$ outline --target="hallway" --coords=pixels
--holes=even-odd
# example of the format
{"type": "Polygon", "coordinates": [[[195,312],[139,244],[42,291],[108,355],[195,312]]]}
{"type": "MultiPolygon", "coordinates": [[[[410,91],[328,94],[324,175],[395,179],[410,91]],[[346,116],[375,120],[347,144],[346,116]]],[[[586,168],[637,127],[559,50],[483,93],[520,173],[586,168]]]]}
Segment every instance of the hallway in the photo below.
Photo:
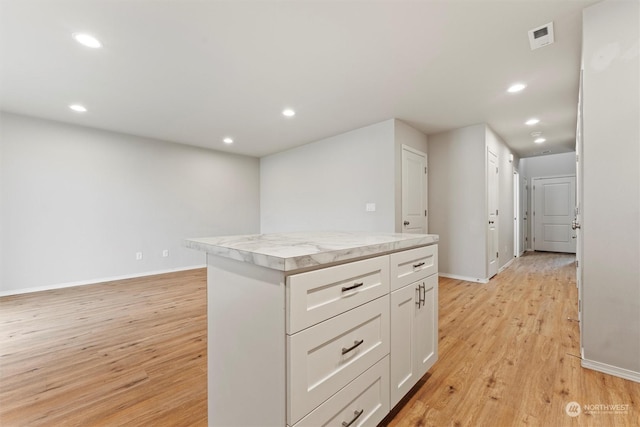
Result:
{"type": "Polygon", "coordinates": [[[579,325],[577,321],[577,290],[575,283],[575,255],[529,251],[485,285],[440,278],[440,337],[439,360],[403,407],[390,422],[390,426],[605,426],[637,426],[640,419],[640,384],[585,369],[580,366],[579,325]],[[629,405],[627,412],[616,414],[597,412],[570,417],[565,411],[566,404],[574,401],[582,405],[629,405]]]}

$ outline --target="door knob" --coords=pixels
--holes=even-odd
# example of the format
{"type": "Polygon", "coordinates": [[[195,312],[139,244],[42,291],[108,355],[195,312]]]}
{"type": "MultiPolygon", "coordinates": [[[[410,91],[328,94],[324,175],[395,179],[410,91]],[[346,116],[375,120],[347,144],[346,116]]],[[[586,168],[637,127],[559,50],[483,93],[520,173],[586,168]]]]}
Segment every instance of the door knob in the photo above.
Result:
{"type": "Polygon", "coordinates": [[[572,222],[571,226],[573,230],[580,229],[581,227],[582,226],[578,223],[577,219],[574,219],[572,222]]]}
{"type": "Polygon", "coordinates": [[[404,226],[407,226],[411,223],[409,221],[404,221],[404,226]]]}

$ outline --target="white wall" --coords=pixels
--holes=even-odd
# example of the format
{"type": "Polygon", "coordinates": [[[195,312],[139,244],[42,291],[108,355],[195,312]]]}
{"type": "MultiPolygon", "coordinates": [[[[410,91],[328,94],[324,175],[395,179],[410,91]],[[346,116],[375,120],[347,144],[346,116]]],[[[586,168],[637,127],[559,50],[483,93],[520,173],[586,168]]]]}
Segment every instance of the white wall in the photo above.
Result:
{"type": "MultiPolygon", "coordinates": [[[[576,152],[564,153],[525,158],[520,160],[520,170],[522,177],[526,178],[529,187],[527,199],[525,201],[525,210],[529,213],[533,213],[533,202],[532,198],[533,194],[532,187],[532,182],[533,178],[567,175],[576,175],[576,152]]],[[[532,227],[533,215],[528,215],[528,220],[526,226],[529,239],[526,244],[525,250],[532,250],[532,227]]]]}
{"type": "Polygon", "coordinates": [[[259,159],[221,153],[187,146],[3,113],[0,117],[0,163],[1,238],[0,293],[160,271],[204,265],[204,254],[182,247],[182,239],[189,237],[230,234],[254,233],[259,231],[259,159]],[[145,253],[142,261],[134,260],[137,251],[145,253]],[[169,258],[160,257],[163,249],[169,249],[169,258]]]}
{"type": "Polygon", "coordinates": [[[429,140],[428,158],[429,168],[429,232],[440,235],[439,250],[439,269],[443,274],[470,280],[483,281],[487,279],[487,220],[486,160],[488,147],[498,154],[499,170],[499,257],[498,264],[500,268],[504,267],[513,259],[513,165],[518,163],[518,157],[514,158],[514,163],[508,162],[511,152],[502,139],[484,123],[428,136],[429,140]]]}
{"type": "Polygon", "coordinates": [[[394,119],[386,121],[265,157],[260,159],[261,193],[261,233],[313,230],[375,231],[391,232],[395,231],[394,178],[394,119]],[[376,203],[376,212],[365,212],[365,203],[376,203]]]}
{"type": "Polygon", "coordinates": [[[553,154],[549,155],[525,158],[521,160],[521,173],[530,179],[538,177],[542,177],[558,175],[575,175],[576,171],[576,152],[567,152],[569,153],[553,154]]]}
{"type": "Polygon", "coordinates": [[[636,1],[604,1],[584,10],[583,21],[583,177],[583,216],[582,231],[584,252],[583,259],[583,330],[584,366],[640,380],[640,119],[640,99],[639,28],[640,4],[636,1]]]}
{"type": "Polygon", "coordinates": [[[479,124],[429,136],[428,158],[429,178],[428,186],[429,202],[429,232],[440,235],[439,248],[439,272],[446,274],[478,279],[486,279],[486,224],[487,216],[485,206],[486,202],[485,189],[485,124],[479,124]]]}

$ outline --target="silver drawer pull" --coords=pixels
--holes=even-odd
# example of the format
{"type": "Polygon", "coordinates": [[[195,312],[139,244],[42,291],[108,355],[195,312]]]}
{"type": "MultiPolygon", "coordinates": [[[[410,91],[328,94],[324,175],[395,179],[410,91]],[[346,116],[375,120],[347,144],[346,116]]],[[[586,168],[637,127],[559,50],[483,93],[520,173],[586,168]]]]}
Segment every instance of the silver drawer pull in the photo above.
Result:
{"type": "Polygon", "coordinates": [[[362,344],[363,344],[364,340],[359,340],[361,341],[354,341],[354,345],[348,348],[342,348],[342,355],[343,355],[353,350],[362,344]]]}
{"type": "Polygon", "coordinates": [[[358,283],[356,283],[351,286],[346,287],[342,287],[342,292],[345,292],[359,287],[363,286],[364,283],[362,282],[358,283]]]}
{"type": "Polygon", "coordinates": [[[348,427],[352,425],[362,414],[364,411],[363,409],[359,411],[354,411],[354,418],[349,422],[343,421],[342,424],[343,427],[348,427]]]}
{"type": "Polygon", "coordinates": [[[425,262],[419,262],[421,263],[413,264],[414,269],[415,268],[417,268],[422,266],[425,265],[425,262]]]}

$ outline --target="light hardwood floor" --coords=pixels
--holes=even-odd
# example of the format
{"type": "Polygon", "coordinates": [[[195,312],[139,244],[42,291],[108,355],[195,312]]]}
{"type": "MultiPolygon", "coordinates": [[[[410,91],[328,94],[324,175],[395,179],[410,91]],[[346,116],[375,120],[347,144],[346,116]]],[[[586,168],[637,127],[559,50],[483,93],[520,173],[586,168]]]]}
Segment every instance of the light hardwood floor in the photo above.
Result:
{"type": "MultiPolygon", "coordinates": [[[[204,269],[179,273],[0,298],[0,426],[206,426],[206,275],[204,269]]],[[[640,384],[580,368],[577,323],[568,319],[577,317],[573,256],[535,253],[517,259],[512,266],[485,285],[440,278],[440,322],[439,361],[383,423],[392,426],[640,426],[640,384]],[[629,405],[627,412],[618,414],[592,413],[569,418],[564,407],[573,400],[582,405],[629,405]]]]}

